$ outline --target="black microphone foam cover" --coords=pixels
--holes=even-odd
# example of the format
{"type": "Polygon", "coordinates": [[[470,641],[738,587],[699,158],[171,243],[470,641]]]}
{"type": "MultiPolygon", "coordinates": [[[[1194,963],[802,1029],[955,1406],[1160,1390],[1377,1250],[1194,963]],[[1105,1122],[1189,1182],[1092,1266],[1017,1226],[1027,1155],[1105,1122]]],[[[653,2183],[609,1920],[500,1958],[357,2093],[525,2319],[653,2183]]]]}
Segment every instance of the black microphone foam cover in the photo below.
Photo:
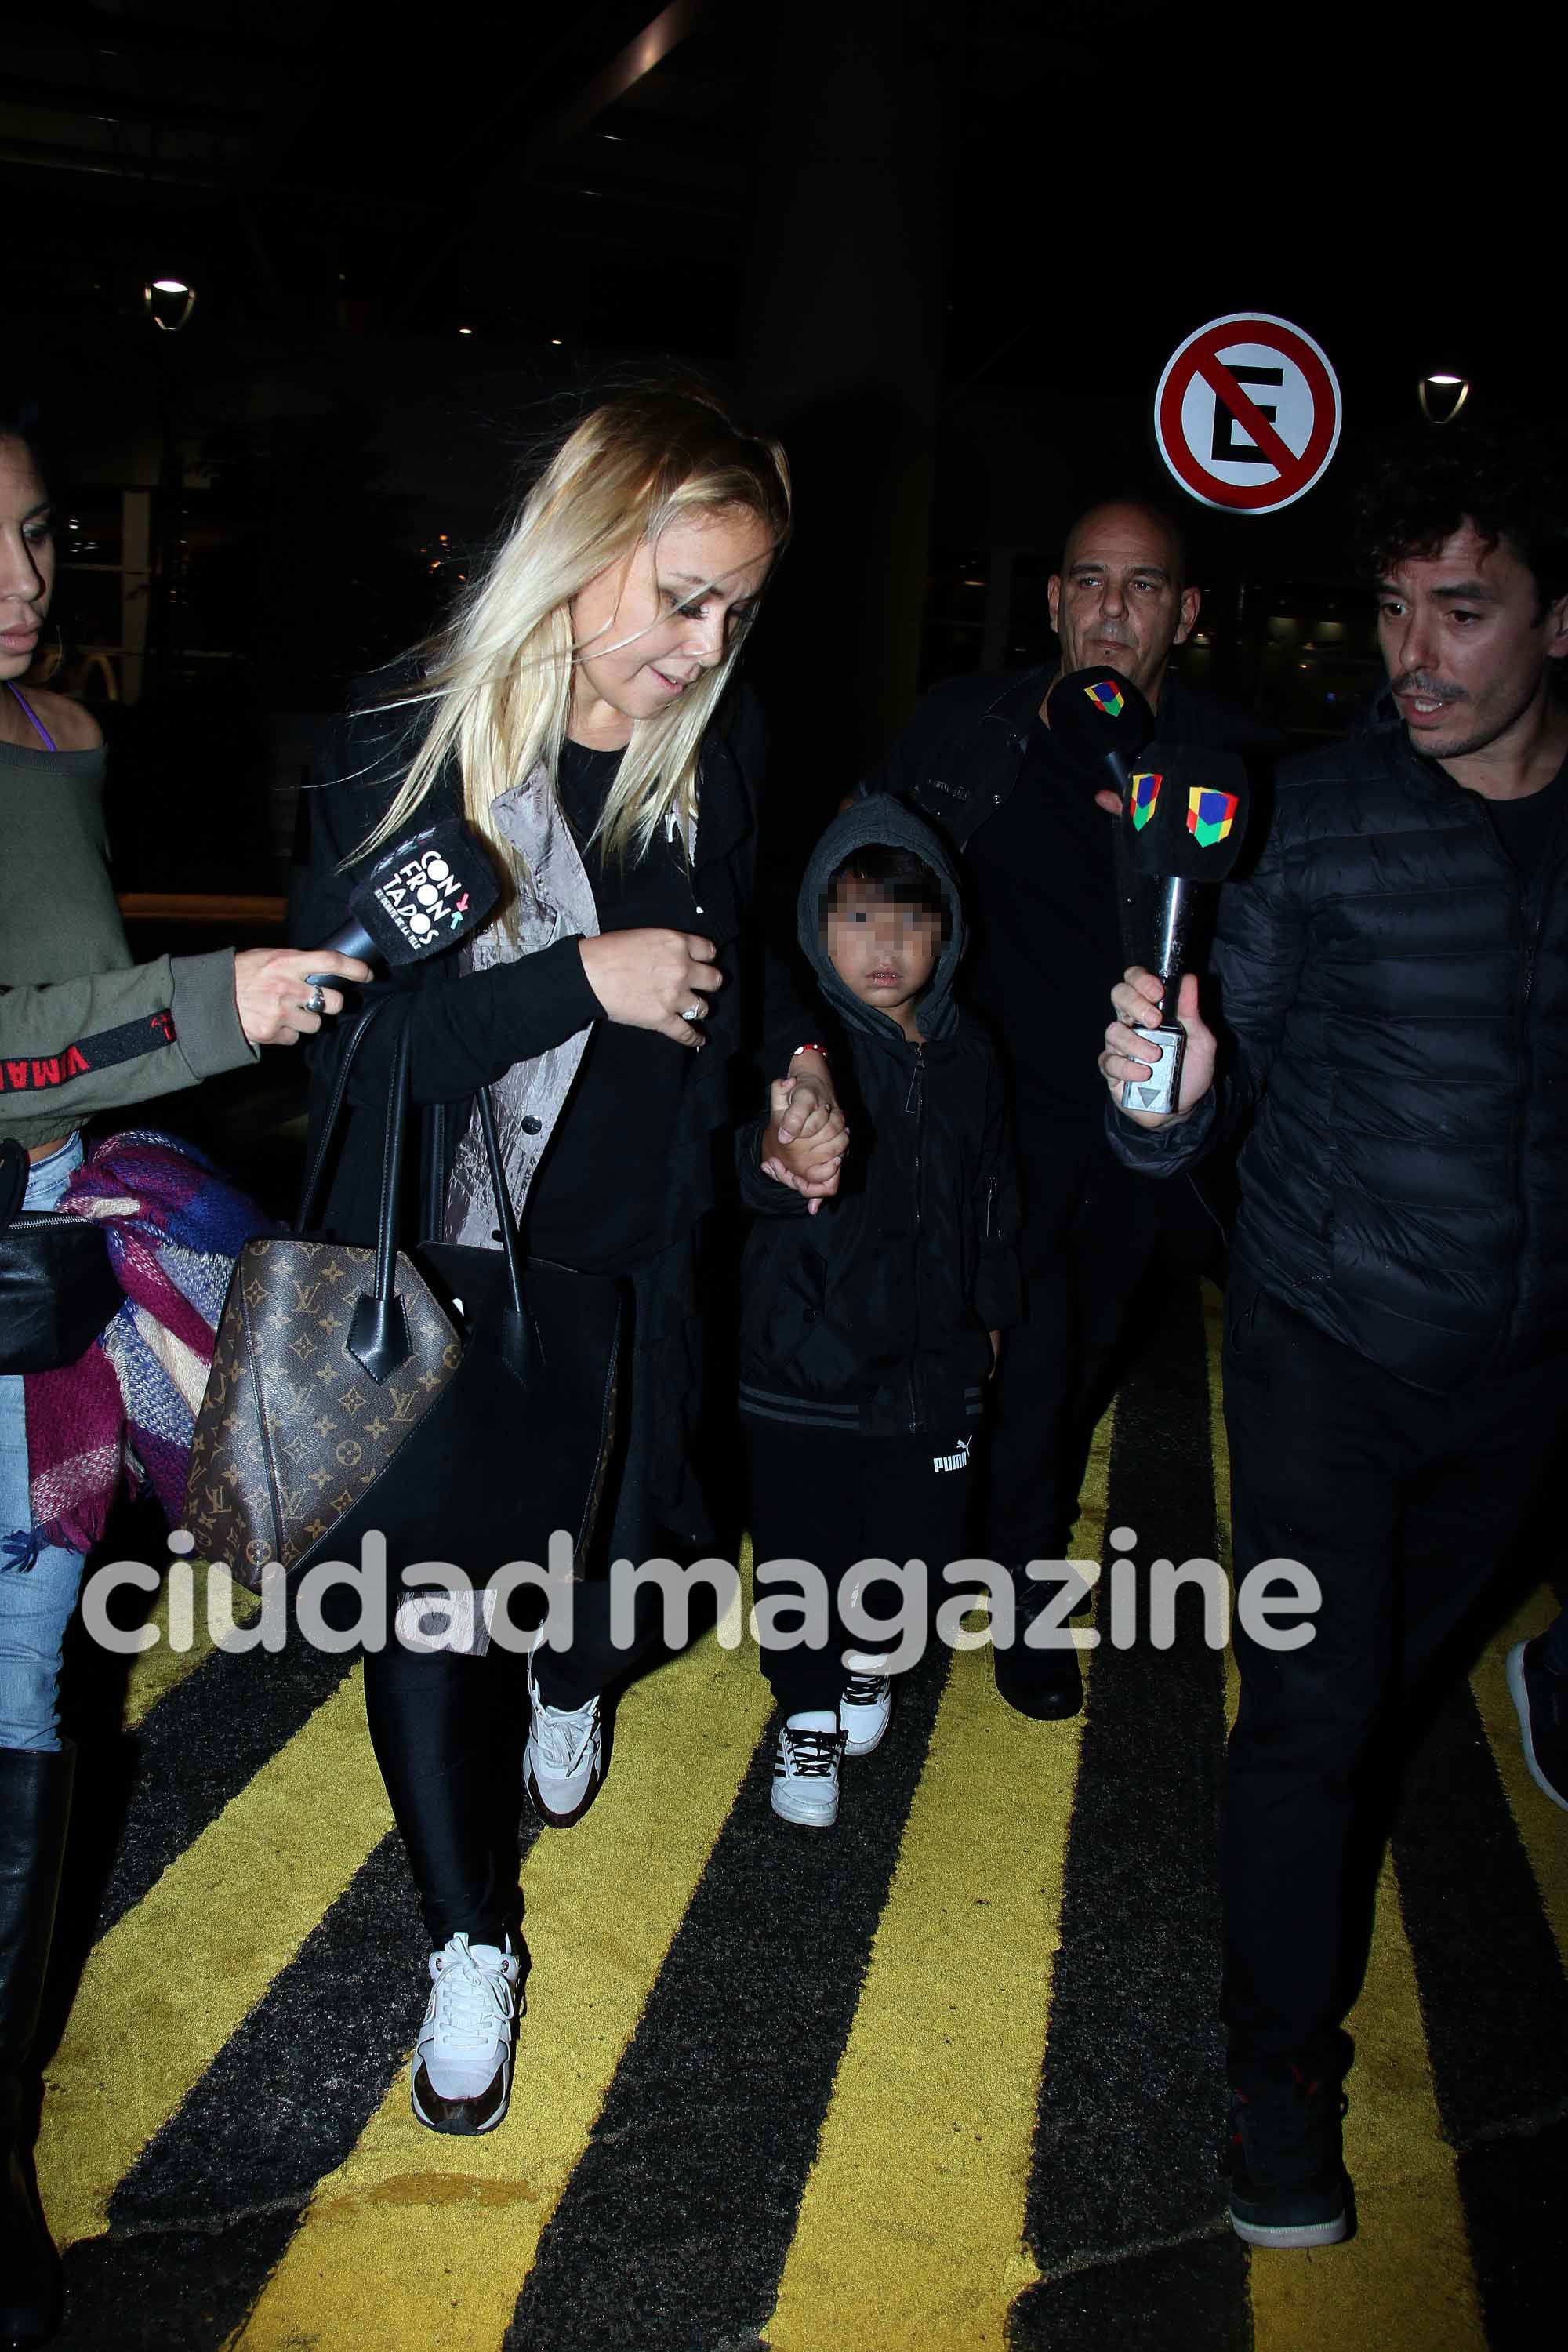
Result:
{"type": "Polygon", "coordinates": [[[1071,761],[1089,768],[1116,753],[1125,761],[1139,754],[1153,730],[1154,716],[1144,696],[1130,679],[1110,667],[1085,669],[1059,677],[1050,688],[1047,719],[1053,740],[1071,761]]]}
{"type": "Polygon", "coordinates": [[[500,883],[490,859],[473,833],[461,819],[447,818],[390,847],[354,884],[350,894],[350,908],[388,965],[405,965],[447,950],[483,923],[500,897],[500,883]]]}
{"type": "Polygon", "coordinates": [[[1146,876],[1215,884],[1227,878],[1242,849],[1248,810],[1248,781],[1242,761],[1234,753],[1153,741],[1146,744],[1131,768],[1121,819],[1129,871],[1146,876]]]}

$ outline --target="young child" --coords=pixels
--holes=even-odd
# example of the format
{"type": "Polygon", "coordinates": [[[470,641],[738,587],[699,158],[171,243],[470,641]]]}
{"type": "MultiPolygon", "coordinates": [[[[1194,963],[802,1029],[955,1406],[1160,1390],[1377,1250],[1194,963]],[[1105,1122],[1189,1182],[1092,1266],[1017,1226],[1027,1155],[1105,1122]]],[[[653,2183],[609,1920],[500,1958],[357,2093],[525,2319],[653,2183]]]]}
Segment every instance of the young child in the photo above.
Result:
{"type": "MultiPolygon", "coordinates": [[[[742,1194],[756,1216],[742,1262],[739,1405],[749,1446],[754,1559],[812,1561],[836,1598],[843,1573],[866,1559],[925,1560],[934,1618],[944,1565],[966,1555],[972,1453],[1002,1326],[1021,1319],[1016,1202],[998,1064],[985,1030],[953,998],[964,933],[956,874],[932,831],[900,803],[882,795],[858,801],[830,825],[808,864],[799,899],[799,941],[818,979],[817,1017],[855,1139],[837,1197],[815,1202],[772,1179],[776,1172],[809,1176],[808,1153],[777,1143],[789,1086],[774,1085],[769,1119],[753,1122],[737,1139],[742,1194]]],[[[836,1604],[827,1647],[763,1647],[763,1663],[783,1715],[772,1793],[773,1810],[796,1824],[827,1828],[837,1818],[839,1759],[868,1754],[882,1738],[891,1709],[891,1679],[839,1619],[836,1604]]],[[[863,1605],[885,1621],[896,1616],[900,1591],[886,1579],[866,1586],[863,1605]]]]}

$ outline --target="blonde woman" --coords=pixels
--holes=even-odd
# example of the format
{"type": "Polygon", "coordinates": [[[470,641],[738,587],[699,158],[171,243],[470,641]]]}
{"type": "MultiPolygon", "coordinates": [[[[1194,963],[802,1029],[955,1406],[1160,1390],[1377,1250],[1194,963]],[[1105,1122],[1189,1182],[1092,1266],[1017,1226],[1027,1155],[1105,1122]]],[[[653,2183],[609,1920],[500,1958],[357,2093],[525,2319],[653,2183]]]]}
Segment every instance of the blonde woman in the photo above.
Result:
{"type": "MultiPolygon", "coordinates": [[[[439,1186],[447,1240],[489,1244],[494,1219],[468,1098],[491,1085],[511,1193],[530,1251],[573,1266],[629,1277],[634,1318],[626,1444],[600,1516],[605,1556],[642,1559],[709,1535],[690,1463],[702,1374],[696,1243],[738,1111],[737,1056],[752,1040],[745,1004],[763,741],[759,715],[734,667],[789,527],[789,479],[782,448],[742,431],[707,394],[656,388],[610,400],[589,413],[557,449],[435,652],[382,707],[349,723],[329,788],[310,793],[312,859],[294,906],[293,936],[319,937],[342,917],[355,862],[436,815],[461,813],[485,838],[510,887],[497,919],[463,952],[409,969],[414,1095],[425,1106],[425,1181],[439,1186]]],[[[365,1661],[371,1735],[420,1892],[431,1943],[431,1995],[412,2074],[414,2113],[432,2128],[471,2134],[497,2125],[507,2108],[519,1965],[514,1953],[518,1758],[508,1729],[521,1718],[505,1654],[416,1656],[392,1643],[365,1661]]],[[[626,1657],[613,1653],[589,1584],[572,1651],[530,1664],[526,1785],[543,1819],[563,1828],[585,1812],[602,1777],[601,1697],[626,1657]]],[[[350,1089],[356,1106],[327,1211],[331,1232],[359,1241],[374,1233],[391,1040],[372,1030],[350,1089]]],[[[812,1187],[831,1190],[844,1133],[823,1062],[809,1053],[789,1062],[796,1142],[816,1152],[812,1187]]]]}

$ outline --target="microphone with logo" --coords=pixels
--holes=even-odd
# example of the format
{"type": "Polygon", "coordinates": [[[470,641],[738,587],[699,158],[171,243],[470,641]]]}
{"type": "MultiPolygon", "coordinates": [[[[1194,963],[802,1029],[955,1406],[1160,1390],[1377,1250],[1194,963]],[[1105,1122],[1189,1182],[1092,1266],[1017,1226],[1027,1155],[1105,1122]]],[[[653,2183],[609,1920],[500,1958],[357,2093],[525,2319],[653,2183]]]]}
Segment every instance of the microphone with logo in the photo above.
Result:
{"type": "Polygon", "coordinates": [[[1154,716],[1147,700],[1132,681],[1112,668],[1083,669],[1058,678],[1049,690],[1046,713],[1052,739],[1074,764],[1091,770],[1102,762],[1116,791],[1124,800],[1128,786],[1129,762],[1136,759],[1154,730],[1154,716]]]}
{"type": "MultiPolygon", "coordinates": [[[[350,918],[322,943],[328,948],[355,957],[397,966],[418,962],[449,949],[484,923],[500,894],[495,869],[475,835],[461,819],[447,817],[393,845],[354,883],[350,894],[350,918]]],[[[342,985],[332,980],[311,976],[312,986],[342,985]]]]}
{"type": "MultiPolygon", "coordinates": [[[[1158,975],[1171,1008],[1186,962],[1194,918],[1232,871],[1242,848],[1248,809],[1248,782],[1244,764],[1234,753],[1150,741],[1131,768],[1120,821],[1127,870],[1144,883],[1138,926],[1146,935],[1131,942],[1132,959],[1158,975]]],[[[1123,1081],[1121,1108],[1141,1113],[1167,1114],[1176,1107],[1185,1034],[1173,1020],[1155,1027],[1134,1024],[1136,1033],[1163,1049],[1148,1079],[1123,1081]]]]}

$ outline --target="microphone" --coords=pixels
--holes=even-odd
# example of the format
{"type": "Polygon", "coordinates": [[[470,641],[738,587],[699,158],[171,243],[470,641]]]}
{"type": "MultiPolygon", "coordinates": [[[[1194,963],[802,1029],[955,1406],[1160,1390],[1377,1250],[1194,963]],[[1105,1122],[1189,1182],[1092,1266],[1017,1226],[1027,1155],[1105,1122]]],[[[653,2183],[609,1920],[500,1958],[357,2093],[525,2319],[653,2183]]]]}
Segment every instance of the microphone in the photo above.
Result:
{"type": "MultiPolygon", "coordinates": [[[[1229,877],[1244,844],[1250,793],[1246,769],[1237,754],[1152,741],[1137,756],[1130,774],[1119,823],[1126,870],[1152,884],[1152,938],[1142,953],[1134,946],[1133,956],[1159,976],[1170,1007],[1184,968],[1192,919],[1205,893],[1229,877]]],[[[1134,1025],[1137,1034],[1164,1049],[1147,1080],[1123,1081],[1122,1108],[1131,1110],[1164,1113],[1175,1108],[1185,1034],[1173,1020],[1157,1026],[1134,1025]]]]}
{"type": "MultiPolygon", "coordinates": [[[[460,818],[447,818],[426,827],[387,850],[352,887],[349,919],[321,944],[341,953],[397,966],[416,962],[446,950],[483,924],[500,897],[500,884],[491,863],[476,836],[460,818]]],[[[328,976],[310,975],[311,986],[341,985],[328,976]]]]}
{"type": "Polygon", "coordinates": [[[1049,690],[1047,709],[1050,735],[1071,761],[1088,769],[1103,761],[1120,795],[1126,796],[1130,761],[1137,757],[1153,731],[1154,717],[1148,701],[1132,681],[1110,667],[1081,670],[1058,678],[1049,690]]]}

